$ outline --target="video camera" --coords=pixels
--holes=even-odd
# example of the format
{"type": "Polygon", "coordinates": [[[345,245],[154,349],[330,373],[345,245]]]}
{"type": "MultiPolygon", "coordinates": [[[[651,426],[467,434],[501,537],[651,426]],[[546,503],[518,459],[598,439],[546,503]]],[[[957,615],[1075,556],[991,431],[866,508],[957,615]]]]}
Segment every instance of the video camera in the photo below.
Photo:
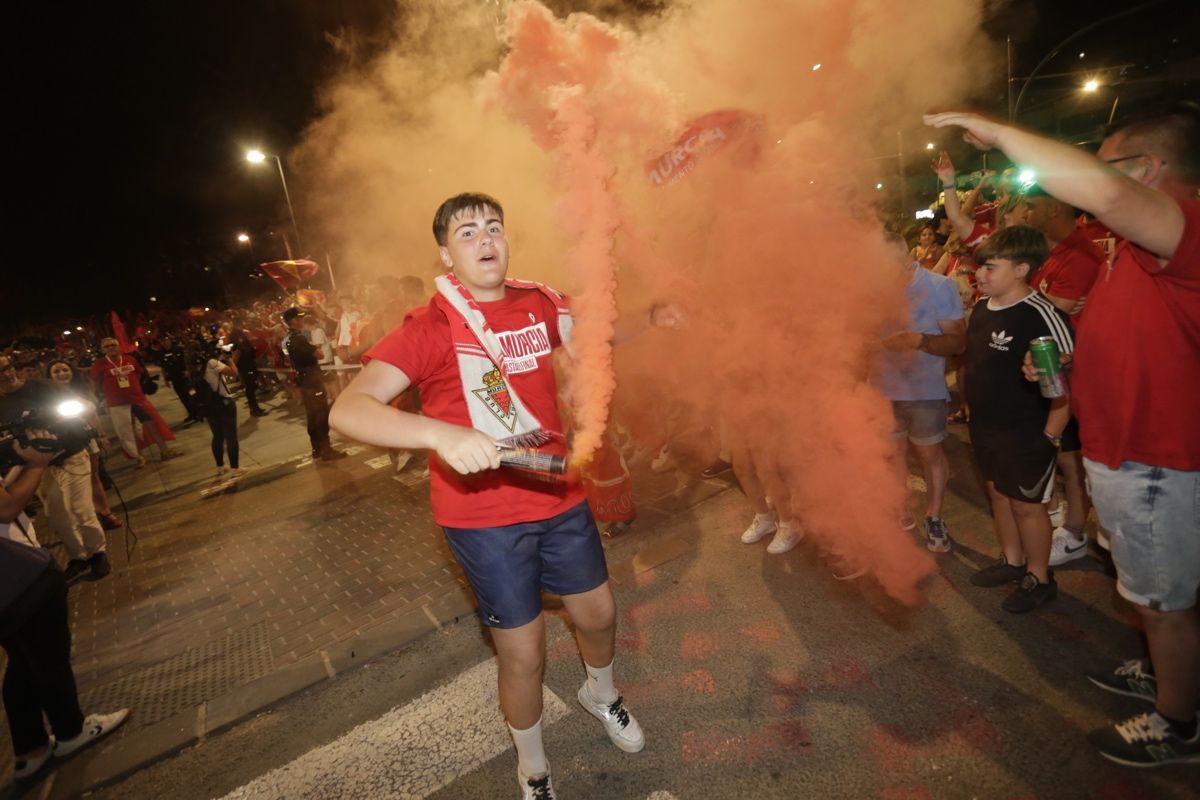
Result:
{"type": "Polygon", "coordinates": [[[0,426],[0,472],[6,472],[13,467],[25,463],[14,451],[14,443],[44,453],[63,451],[52,463],[56,464],[81,451],[96,434],[83,416],[85,405],[77,400],[66,400],[49,409],[30,409],[23,411],[19,418],[0,426]],[[35,430],[44,430],[55,438],[29,438],[28,433],[35,430]]]}

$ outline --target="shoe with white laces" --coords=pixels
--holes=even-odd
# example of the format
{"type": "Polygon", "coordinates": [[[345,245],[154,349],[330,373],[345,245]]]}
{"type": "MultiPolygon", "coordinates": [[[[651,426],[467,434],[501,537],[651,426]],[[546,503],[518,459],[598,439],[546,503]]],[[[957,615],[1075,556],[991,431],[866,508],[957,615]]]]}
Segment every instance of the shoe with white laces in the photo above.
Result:
{"type": "Polygon", "coordinates": [[[1103,757],[1115,763],[1135,767],[1156,767],[1171,763],[1200,763],[1200,728],[1193,730],[1191,737],[1185,739],[1169,721],[1156,712],[1146,712],[1130,718],[1114,725],[1091,733],[1087,738],[1103,757]]]}
{"type": "Polygon", "coordinates": [[[1098,687],[1117,694],[1149,702],[1155,704],[1157,697],[1157,678],[1150,670],[1149,661],[1141,659],[1130,659],[1110,671],[1090,671],[1086,676],[1090,682],[1098,687]]]}
{"type": "Polygon", "coordinates": [[[63,758],[96,741],[113,731],[126,721],[130,713],[129,709],[122,709],[109,714],[91,714],[85,718],[81,732],[77,736],[70,739],[56,741],[54,747],[54,757],[63,758]]]}
{"type": "Polygon", "coordinates": [[[638,723],[625,707],[623,698],[619,696],[610,703],[594,700],[590,691],[589,685],[586,681],[577,694],[578,701],[588,712],[601,721],[609,737],[618,748],[629,753],[639,753],[645,746],[644,734],[638,723]]]}
{"type": "Polygon", "coordinates": [[[804,533],[793,522],[781,521],[771,542],[766,549],[769,554],[781,554],[790,551],[803,539],[804,533]]]}
{"type": "Polygon", "coordinates": [[[1049,559],[1049,566],[1053,567],[1086,557],[1088,553],[1088,541],[1086,537],[1081,540],[1064,527],[1058,526],[1053,532],[1051,553],[1049,559]]]}
{"type": "Polygon", "coordinates": [[[745,544],[752,544],[756,543],[777,530],[778,524],[774,512],[756,513],[752,523],[741,535],[741,541],[745,544]]]}
{"type": "Polygon", "coordinates": [[[541,775],[525,776],[518,765],[518,780],[523,792],[522,800],[556,800],[557,796],[554,790],[550,770],[547,766],[547,772],[541,775]]]}

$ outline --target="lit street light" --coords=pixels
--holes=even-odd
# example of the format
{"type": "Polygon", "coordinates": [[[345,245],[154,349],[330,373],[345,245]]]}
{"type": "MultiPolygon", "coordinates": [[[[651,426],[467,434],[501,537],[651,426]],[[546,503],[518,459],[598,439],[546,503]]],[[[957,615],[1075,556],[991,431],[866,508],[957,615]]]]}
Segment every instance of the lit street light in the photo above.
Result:
{"type": "Polygon", "coordinates": [[[269,157],[276,161],[292,224],[297,246],[298,255],[302,257],[304,252],[296,220],[281,161],[278,156],[266,154],[259,150],[253,149],[246,152],[246,158],[250,163],[259,164],[263,162],[269,157]]]}
{"type": "Polygon", "coordinates": [[[1082,89],[1085,92],[1089,92],[1089,93],[1097,91],[1099,87],[1099,82],[1095,79],[1089,79],[1083,84],[1082,89]]]}
{"type": "Polygon", "coordinates": [[[237,241],[243,244],[247,245],[252,261],[256,260],[252,241],[250,236],[244,232],[237,233],[237,241]]]}
{"type": "Polygon", "coordinates": [[[931,151],[935,149],[935,144],[931,142],[926,144],[926,150],[927,150],[931,151]]]}

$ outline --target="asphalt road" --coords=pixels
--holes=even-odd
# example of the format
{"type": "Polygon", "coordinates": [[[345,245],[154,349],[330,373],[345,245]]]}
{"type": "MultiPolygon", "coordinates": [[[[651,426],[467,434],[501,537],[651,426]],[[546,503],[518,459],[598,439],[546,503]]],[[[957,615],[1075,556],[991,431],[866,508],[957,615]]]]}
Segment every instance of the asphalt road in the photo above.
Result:
{"type": "MultiPolygon", "coordinates": [[[[999,610],[1000,591],[972,588],[966,578],[991,552],[990,531],[980,509],[958,495],[950,499],[959,545],[925,586],[926,605],[907,613],[888,603],[869,583],[835,581],[818,555],[804,547],[778,557],[736,539],[750,512],[732,489],[637,535],[689,543],[683,554],[619,584],[618,684],[648,735],[646,751],[633,756],[618,751],[573,698],[584,676],[564,616],[552,610],[547,661],[546,747],[560,797],[671,800],[756,797],[787,798],[1195,798],[1200,771],[1186,766],[1139,772],[1110,765],[1092,752],[1082,737],[1089,730],[1141,710],[1138,702],[1104,694],[1082,678],[1083,670],[1127,658],[1139,644],[1100,564],[1091,561],[1058,573],[1062,591],[1055,605],[1020,618],[999,610]]],[[[467,621],[443,629],[398,652],[318,686],[92,796],[98,798],[355,798],[420,797],[461,800],[519,796],[513,754],[495,706],[491,652],[480,626],[467,621]]]]}

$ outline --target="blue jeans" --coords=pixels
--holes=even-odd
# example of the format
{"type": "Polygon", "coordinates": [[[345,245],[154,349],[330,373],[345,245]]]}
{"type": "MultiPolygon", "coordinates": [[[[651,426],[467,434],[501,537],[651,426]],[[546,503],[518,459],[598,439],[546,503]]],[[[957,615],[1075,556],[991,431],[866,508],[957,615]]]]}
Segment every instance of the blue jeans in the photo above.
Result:
{"type": "Polygon", "coordinates": [[[1166,612],[1186,610],[1195,606],[1200,585],[1200,472],[1175,470],[1126,461],[1115,470],[1103,464],[1084,458],[1091,495],[1102,525],[1111,533],[1111,552],[1118,575],[1117,587],[1120,594],[1133,603],[1166,612]]]}

